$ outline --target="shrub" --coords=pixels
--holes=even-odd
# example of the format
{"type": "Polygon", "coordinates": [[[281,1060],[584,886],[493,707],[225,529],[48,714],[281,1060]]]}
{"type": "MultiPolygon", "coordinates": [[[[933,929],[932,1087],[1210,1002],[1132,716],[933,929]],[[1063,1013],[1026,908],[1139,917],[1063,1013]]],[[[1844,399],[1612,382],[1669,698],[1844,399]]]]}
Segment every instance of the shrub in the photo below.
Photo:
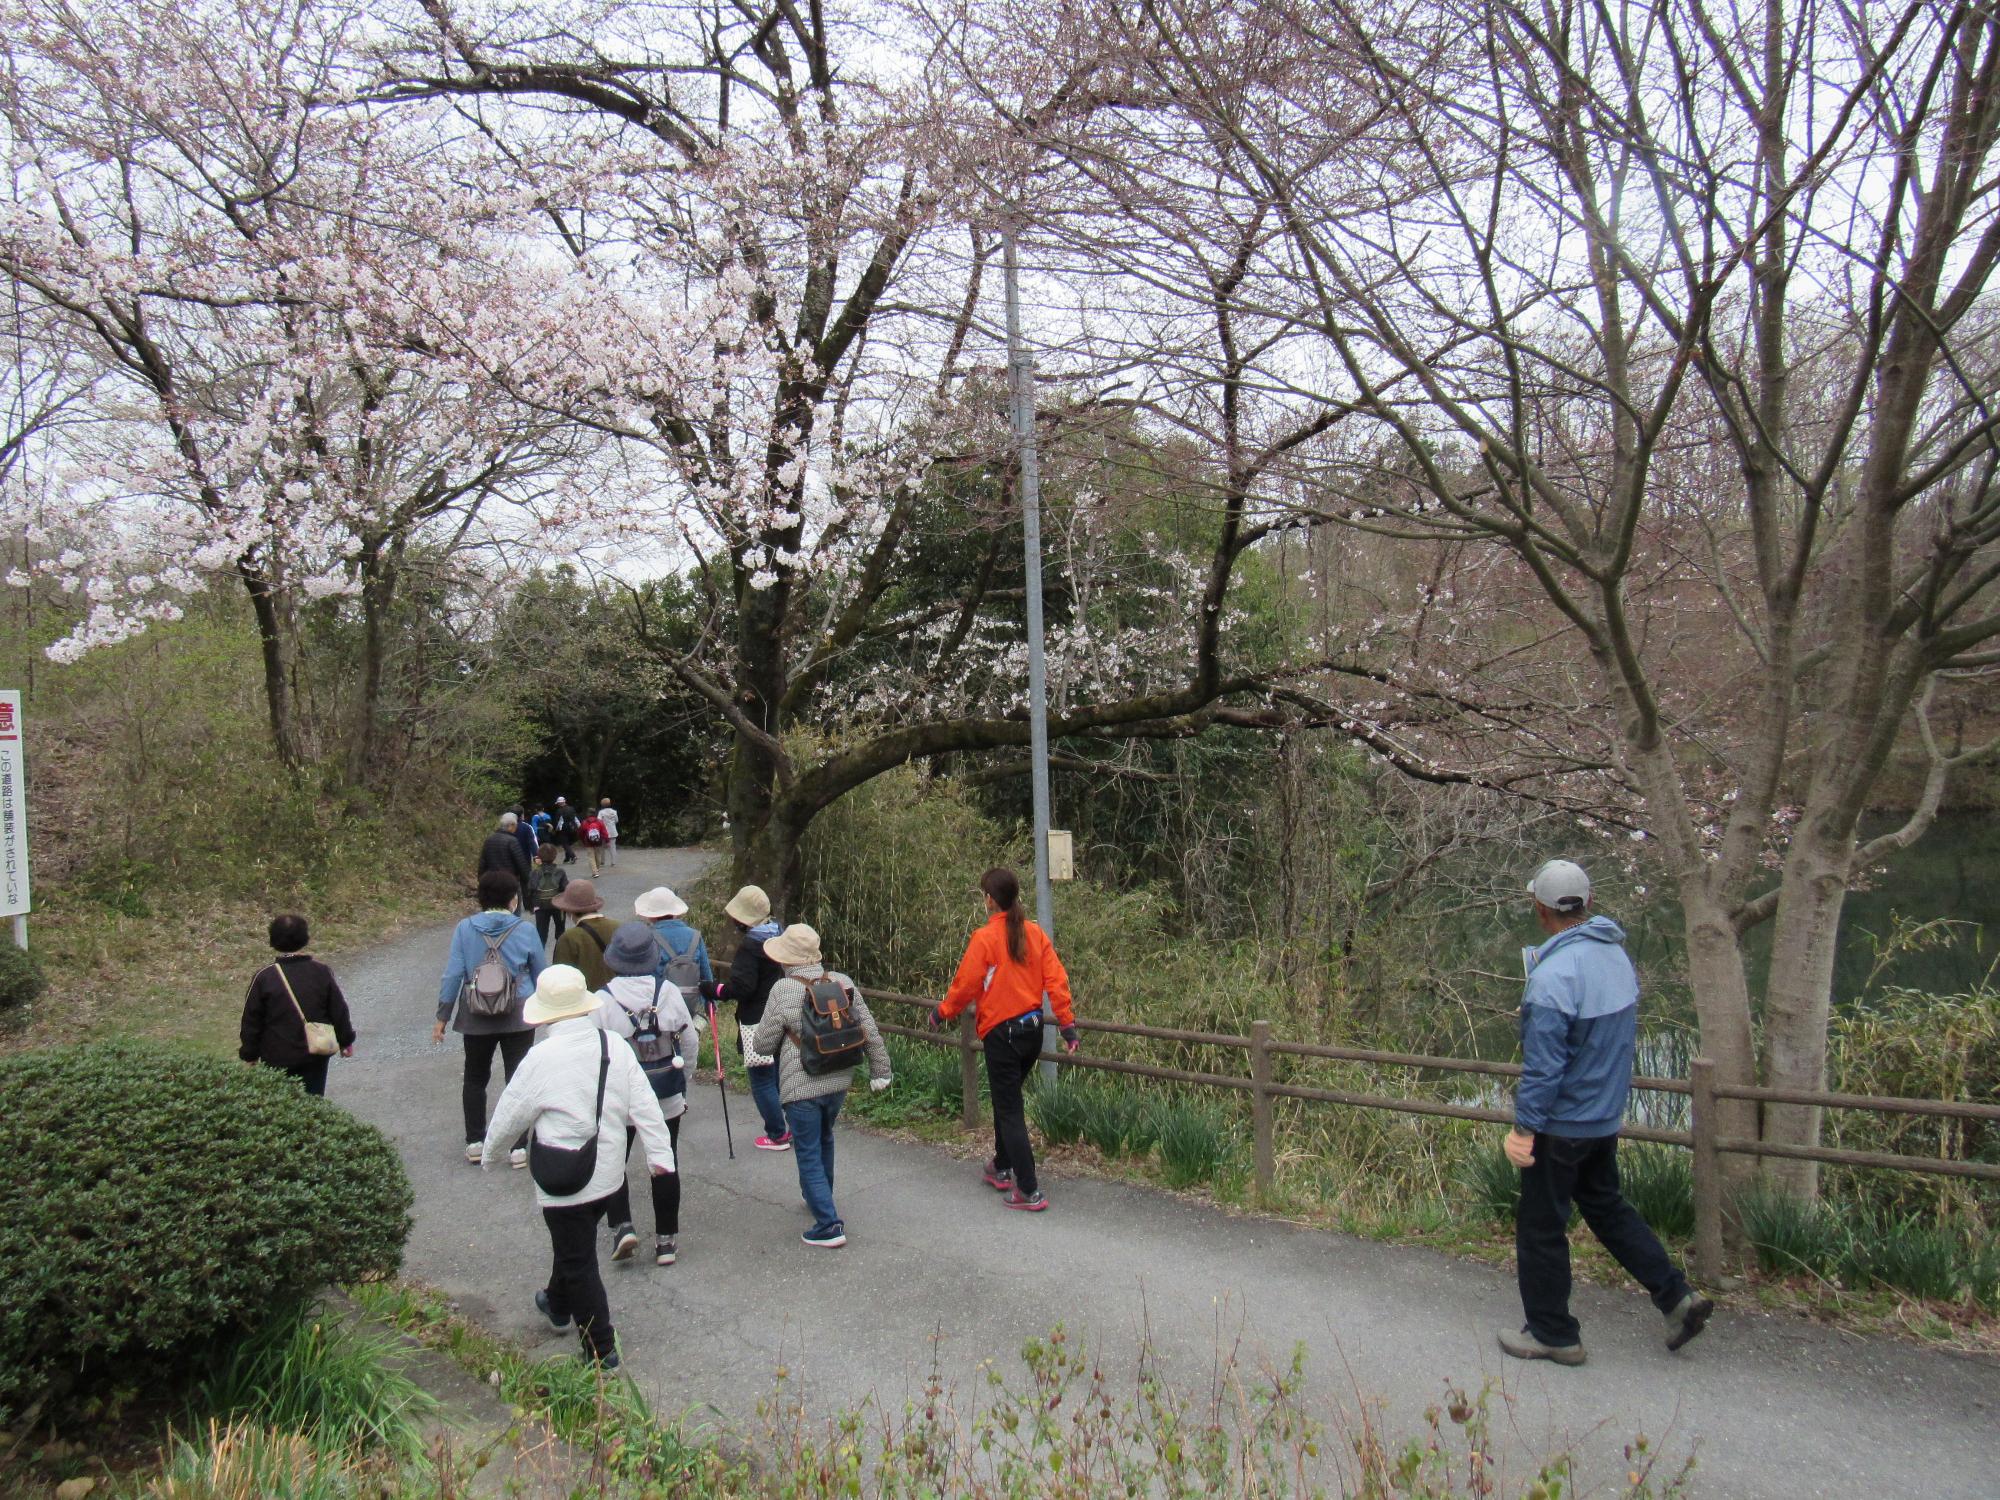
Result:
{"type": "Polygon", "coordinates": [[[46,987],[46,977],[35,955],[14,945],[11,940],[0,936],[0,1012],[27,1006],[41,995],[46,987]]]}
{"type": "Polygon", "coordinates": [[[1028,1113],[1043,1137],[1052,1144],[1071,1144],[1083,1138],[1085,1109],[1088,1103],[1087,1088],[1075,1075],[1074,1070],[1063,1069],[1053,1081],[1037,1080],[1027,1098],[1028,1113]]]}
{"type": "Polygon", "coordinates": [[[1624,1194],[1647,1223],[1661,1236],[1686,1238],[1694,1233],[1694,1210],[1691,1154],[1681,1149],[1656,1144],[1634,1143],[1619,1150],[1621,1184],[1624,1194]]]}
{"type": "Polygon", "coordinates": [[[120,1041],[19,1053],[0,1061],[0,1263],[7,1267],[7,1295],[0,1311],[0,1410],[16,1409],[42,1391],[60,1398],[115,1374],[123,1387],[147,1375],[179,1373],[215,1341],[250,1331],[274,1312],[295,1306],[324,1284],[393,1270],[410,1227],[411,1191],[398,1157],[382,1133],[303,1091],[278,1071],[156,1046],[120,1041]]]}
{"type": "Polygon", "coordinates": [[[1163,1173],[1169,1186],[1184,1187],[1213,1180],[1229,1153],[1231,1139],[1226,1121],[1212,1106],[1184,1099],[1159,1102],[1147,1115],[1157,1140],[1163,1173]]]}
{"type": "Polygon", "coordinates": [[[394,1335],[367,1332],[311,1306],[303,1306],[274,1319],[231,1347],[199,1387],[191,1404],[194,1414],[223,1419],[245,1418],[308,1438],[322,1453],[340,1454],[359,1448],[380,1448],[408,1461],[420,1456],[423,1446],[423,1419],[437,1409],[437,1401],[404,1370],[400,1342],[394,1335]]]}

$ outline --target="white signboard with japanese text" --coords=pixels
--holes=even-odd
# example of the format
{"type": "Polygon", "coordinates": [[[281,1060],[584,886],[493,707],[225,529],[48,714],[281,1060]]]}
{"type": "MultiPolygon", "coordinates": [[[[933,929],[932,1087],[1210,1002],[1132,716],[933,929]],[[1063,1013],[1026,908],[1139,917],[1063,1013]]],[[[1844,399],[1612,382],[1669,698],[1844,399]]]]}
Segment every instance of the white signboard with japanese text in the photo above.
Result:
{"type": "Polygon", "coordinates": [[[30,911],[27,814],[20,693],[0,691],[0,916],[18,916],[30,911]]]}

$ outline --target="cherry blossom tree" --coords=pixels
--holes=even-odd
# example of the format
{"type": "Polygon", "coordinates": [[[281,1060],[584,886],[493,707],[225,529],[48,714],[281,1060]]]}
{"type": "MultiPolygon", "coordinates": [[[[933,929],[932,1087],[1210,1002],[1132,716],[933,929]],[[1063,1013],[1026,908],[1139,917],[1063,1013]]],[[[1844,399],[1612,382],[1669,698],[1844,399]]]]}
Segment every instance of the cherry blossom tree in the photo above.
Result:
{"type": "MultiPolygon", "coordinates": [[[[1284,228],[1270,248],[1262,296],[1309,344],[1287,383],[1361,419],[1310,480],[1326,510],[1391,537],[1491,558],[1485,585],[1461,606],[1516,621],[1518,647],[1561,646],[1549,728],[1593,718],[1632,825],[1656,842],[1678,884],[1704,1046],[1727,1081],[1822,1088],[1836,935],[1846,891],[1933,820],[1950,771],[1994,745],[1941,746],[1927,709],[2000,666],[2000,486],[1994,485],[1996,132],[2000,132],[2000,19],[1987,6],[1673,3],[1631,9],[1456,0],[1393,20],[1340,0],[1242,6],[1230,0],[1151,0],[1096,12],[1135,75],[1182,120],[1182,176],[1267,206],[1284,228]],[[1860,823],[1901,749],[1915,746],[1929,768],[1913,813],[1899,828],[1864,839],[1860,823]],[[1753,994],[1743,941],[1761,923],[1773,928],[1769,981],[1753,994]]],[[[1761,1140],[1774,1179],[1809,1193],[1817,1109],[1733,1105],[1724,1132],[1761,1140]]]]}
{"type": "Polygon", "coordinates": [[[288,767],[329,760],[296,703],[299,607],[315,599],[352,595],[363,618],[362,666],[344,767],[358,781],[374,773],[387,618],[414,539],[465,542],[482,504],[539,469],[551,429],[394,338],[401,290],[465,249],[458,237],[479,222],[427,179],[428,138],[407,118],[394,130],[350,102],[360,10],[313,0],[250,0],[218,5],[71,5],[24,0],[5,6],[5,120],[14,155],[16,195],[0,214],[0,257],[18,292],[58,325],[64,347],[97,362],[88,435],[53,452],[44,477],[60,489],[67,544],[30,565],[83,593],[92,608],[54,654],[67,657],[177,615],[176,597],[225,573],[241,581],[257,624],[273,749],[288,767]]]}

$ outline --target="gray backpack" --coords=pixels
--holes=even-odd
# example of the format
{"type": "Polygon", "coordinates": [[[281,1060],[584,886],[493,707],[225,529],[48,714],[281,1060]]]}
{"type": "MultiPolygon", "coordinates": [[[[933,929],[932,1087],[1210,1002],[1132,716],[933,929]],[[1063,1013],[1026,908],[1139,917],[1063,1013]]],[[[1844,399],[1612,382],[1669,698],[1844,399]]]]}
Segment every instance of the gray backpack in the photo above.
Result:
{"type": "Polygon", "coordinates": [[[515,987],[513,975],[507,966],[501,951],[506,939],[520,923],[519,919],[496,935],[481,935],[486,951],[462,985],[461,996],[468,1015],[490,1019],[506,1016],[513,1008],[515,987]]]}
{"type": "Polygon", "coordinates": [[[662,976],[663,982],[676,985],[692,1015],[699,998],[699,988],[702,980],[700,963],[696,955],[700,940],[698,934],[691,937],[686,952],[676,953],[663,933],[656,931],[655,940],[667,960],[662,976]]]}

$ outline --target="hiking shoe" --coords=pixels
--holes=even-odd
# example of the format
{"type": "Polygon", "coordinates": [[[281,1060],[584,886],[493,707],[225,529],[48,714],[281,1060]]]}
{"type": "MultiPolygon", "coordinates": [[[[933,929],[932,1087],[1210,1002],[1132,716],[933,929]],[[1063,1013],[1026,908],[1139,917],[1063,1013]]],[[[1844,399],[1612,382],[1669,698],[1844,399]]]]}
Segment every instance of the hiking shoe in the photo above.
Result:
{"type": "Polygon", "coordinates": [[[677,1256],[677,1248],[675,1238],[670,1236],[661,1236],[656,1239],[656,1264],[660,1266],[669,1266],[675,1263],[677,1256]]]}
{"type": "Polygon", "coordinates": [[[847,1241],[843,1225],[837,1223],[824,1231],[807,1230],[801,1237],[803,1244],[820,1248],[838,1248],[844,1246],[847,1241]]]}
{"type": "Polygon", "coordinates": [[[612,1261],[625,1261],[631,1259],[636,1252],[640,1242],[639,1237],[630,1223],[613,1226],[614,1247],[611,1256],[612,1261]]]}
{"type": "Polygon", "coordinates": [[[465,1158],[467,1162],[477,1165],[482,1164],[483,1150],[483,1141],[474,1140],[466,1142],[465,1151],[465,1158]]]}
{"type": "Polygon", "coordinates": [[[774,1138],[767,1135],[761,1135],[756,1138],[754,1144],[757,1149],[776,1152],[788,1151],[792,1149],[792,1136],[788,1133],[781,1137],[774,1138]]]}
{"type": "Polygon", "coordinates": [[[1014,1177],[1011,1169],[999,1170],[993,1161],[989,1160],[982,1168],[982,1180],[988,1186],[1002,1192],[1010,1192],[1015,1186],[1014,1177]]]}
{"type": "Polygon", "coordinates": [[[517,1147],[510,1150],[509,1155],[510,1166],[514,1169],[525,1169],[528,1165],[528,1150],[524,1147],[517,1147]]]}
{"type": "Polygon", "coordinates": [[[1564,1366],[1582,1366],[1586,1361],[1586,1352],[1581,1343],[1558,1346],[1542,1343],[1524,1327],[1519,1333],[1503,1329],[1498,1335],[1498,1342],[1505,1353],[1513,1357],[1526,1360],[1545,1359],[1564,1366]]]}
{"type": "Polygon", "coordinates": [[[607,1353],[600,1358],[595,1356],[586,1348],[582,1357],[588,1361],[594,1362],[601,1371],[607,1374],[617,1371],[622,1363],[621,1357],[615,1350],[607,1353]]]}
{"type": "Polygon", "coordinates": [[[555,1331],[563,1331],[569,1329],[573,1324],[573,1318],[566,1315],[559,1320],[552,1310],[548,1295],[545,1289],[535,1291],[533,1300],[537,1309],[555,1331]]]}
{"type": "Polygon", "coordinates": [[[1002,1200],[1003,1206],[1010,1209],[1031,1212],[1041,1212],[1049,1206],[1045,1194],[1039,1190],[1024,1194],[1014,1186],[1002,1200]]]}
{"type": "Polygon", "coordinates": [[[1705,1328],[1714,1311],[1714,1303],[1709,1299],[1691,1291],[1665,1316],[1667,1327],[1666,1347],[1671,1351],[1677,1351],[1700,1334],[1705,1328]]]}

